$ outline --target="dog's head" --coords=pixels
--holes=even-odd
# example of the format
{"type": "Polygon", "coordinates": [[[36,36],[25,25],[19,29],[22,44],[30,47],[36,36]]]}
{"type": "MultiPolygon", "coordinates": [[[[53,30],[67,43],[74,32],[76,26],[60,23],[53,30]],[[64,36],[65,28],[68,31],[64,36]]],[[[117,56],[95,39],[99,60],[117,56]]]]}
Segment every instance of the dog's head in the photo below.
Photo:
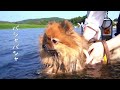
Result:
{"type": "Polygon", "coordinates": [[[59,60],[58,63],[60,68],[63,63],[64,68],[67,68],[67,70],[65,71],[70,71],[70,67],[74,68],[72,67],[74,66],[70,66],[71,63],[73,63],[77,66],[75,66],[75,70],[82,69],[82,66],[85,61],[85,56],[83,52],[83,49],[87,49],[88,48],[88,44],[86,40],[85,40],[83,36],[78,35],[74,30],[73,26],[72,25],[69,21],[65,20],[62,22],[50,22],[48,25],[42,38],[40,38],[41,46],[42,49],[41,54],[42,59],[44,59],[43,62],[46,63],[44,62],[51,63],[53,65],[54,60],[52,60],[52,57],[57,57],[57,59],[59,60]],[[69,66],[69,70],[68,70],[68,66],[69,66]]]}

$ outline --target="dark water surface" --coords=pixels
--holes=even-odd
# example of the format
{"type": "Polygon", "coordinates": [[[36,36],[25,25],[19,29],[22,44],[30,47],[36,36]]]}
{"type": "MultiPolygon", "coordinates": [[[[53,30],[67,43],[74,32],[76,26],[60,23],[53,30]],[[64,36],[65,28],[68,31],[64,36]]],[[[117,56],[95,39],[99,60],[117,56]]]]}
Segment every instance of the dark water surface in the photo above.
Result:
{"type": "Polygon", "coordinates": [[[18,79],[28,78],[30,79],[39,77],[36,75],[36,71],[41,68],[40,62],[39,51],[39,45],[38,38],[40,34],[42,34],[44,29],[42,28],[38,29],[34,28],[36,29],[19,29],[18,31],[8,30],[0,30],[0,61],[0,79],[18,79]],[[19,44],[18,49],[14,49],[13,48],[16,44],[14,40],[16,38],[19,40],[17,41],[19,44]],[[14,56],[13,52],[14,50],[19,53],[18,54],[16,57],[19,59],[16,61],[14,60],[14,56]],[[15,37],[13,34],[15,32],[19,35],[15,37]]]}
{"type": "MultiPolygon", "coordinates": [[[[42,66],[40,62],[39,51],[39,44],[38,39],[39,35],[43,34],[44,30],[44,28],[37,28],[33,29],[19,29],[18,31],[8,30],[9,29],[4,30],[0,30],[0,79],[35,79],[39,77],[41,76],[35,73],[38,71],[36,70],[40,70],[42,66]],[[13,34],[14,32],[18,33],[18,36],[16,38],[19,40],[17,41],[19,44],[18,49],[12,49],[15,44],[14,38],[15,40],[15,38],[13,34]],[[13,51],[15,50],[19,54],[15,56],[19,59],[16,61],[14,60],[14,56],[13,51]]],[[[78,28],[74,29],[79,33],[80,33],[80,29],[78,28]]],[[[78,78],[80,77],[75,77],[78,78]]],[[[117,66],[119,66],[118,64],[117,66]]]]}

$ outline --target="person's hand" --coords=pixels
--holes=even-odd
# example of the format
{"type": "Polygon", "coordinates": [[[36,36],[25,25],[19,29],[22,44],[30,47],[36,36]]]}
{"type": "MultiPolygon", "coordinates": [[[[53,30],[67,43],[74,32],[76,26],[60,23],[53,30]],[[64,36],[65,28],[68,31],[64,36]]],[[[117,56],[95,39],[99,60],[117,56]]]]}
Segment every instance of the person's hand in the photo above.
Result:
{"type": "Polygon", "coordinates": [[[101,62],[103,60],[104,50],[103,44],[100,42],[96,42],[98,43],[94,43],[89,47],[88,52],[90,52],[90,54],[89,59],[86,60],[86,64],[91,64],[91,65],[101,62]]]}

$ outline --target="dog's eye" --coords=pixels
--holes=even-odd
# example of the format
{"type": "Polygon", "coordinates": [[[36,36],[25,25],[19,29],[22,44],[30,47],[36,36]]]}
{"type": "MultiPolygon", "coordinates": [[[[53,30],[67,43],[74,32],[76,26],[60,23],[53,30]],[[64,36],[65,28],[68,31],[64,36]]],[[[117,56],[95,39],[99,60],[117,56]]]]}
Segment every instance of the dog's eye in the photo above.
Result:
{"type": "Polygon", "coordinates": [[[54,44],[58,44],[59,43],[59,39],[55,38],[51,38],[51,42],[54,44]]]}
{"type": "Polygon", "coordinates": [[[56,44],[57,42],[57,41],[53,39],[52,42],[56,44]]]}
{"type": "Polygon", "coordinates": [[[47,38],[48,40],[52,40],[48,37],[47,38]]]}

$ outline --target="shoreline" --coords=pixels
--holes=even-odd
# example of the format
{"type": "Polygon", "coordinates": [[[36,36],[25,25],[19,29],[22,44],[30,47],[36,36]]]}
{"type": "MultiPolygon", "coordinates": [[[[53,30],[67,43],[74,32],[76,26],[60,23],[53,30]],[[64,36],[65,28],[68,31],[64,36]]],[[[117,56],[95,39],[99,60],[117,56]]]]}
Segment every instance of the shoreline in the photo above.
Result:
{"type": "Polygon", "coordinates": [[[19,25],[18,29],[19,28],[21,29],[32,28],[45,28],[47,26],[45,25],[30,24],[16,24],[4,23],[5,24],[1,23],[0,24],[0,30],[9,29],[13,29],[13,28],[18,26],[19,25]]]}

